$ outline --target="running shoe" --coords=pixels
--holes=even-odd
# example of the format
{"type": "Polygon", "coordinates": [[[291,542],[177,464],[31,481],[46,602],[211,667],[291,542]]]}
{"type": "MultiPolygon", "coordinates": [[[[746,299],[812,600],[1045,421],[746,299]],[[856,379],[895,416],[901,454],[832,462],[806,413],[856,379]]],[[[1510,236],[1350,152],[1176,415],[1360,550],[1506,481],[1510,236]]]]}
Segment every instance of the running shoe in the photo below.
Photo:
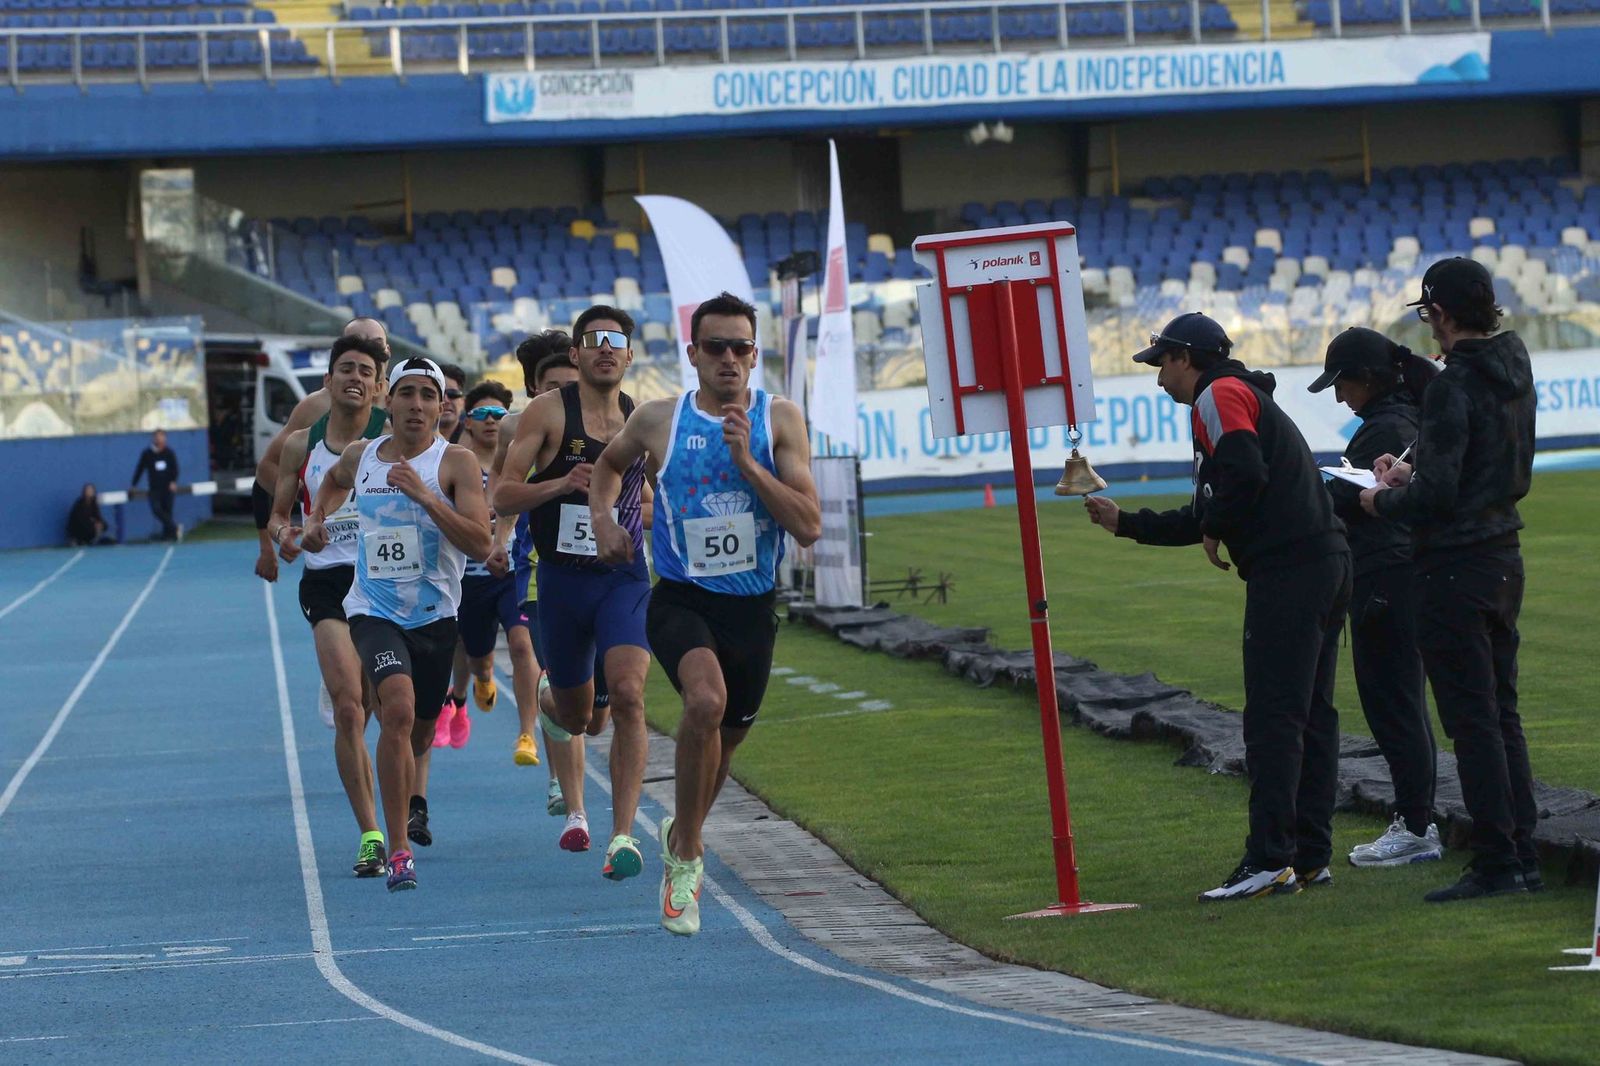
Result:
{"type": "Polygon", "coordinates": [[[473,683],[473,693],[476,704],[483,712],[488,713],[493,711],[497,698],[497,688],[495,680],[491,677],[483,680],[474,678],[473,683]]]}
{"type": "Polygon", "coordinates": [[[572,852],[582,852],[590,849],[590,836],[585,814],[579,810],[568,815],[565,827],[559,839],[559,848],[572,852]]]}
{"type": "Polygon", "coordinates": [[[660,893],[661,925],[676,935],[688,936],[696,934],[701,928],[698,901],[703,881],[703,860],[699,858],[691,860],[680,860],[673,856],[668,845],[673,818],[669,816],[663,819],[660,836],[664,870],[660,893]]]}
{"type": "Polygon", "coordinates": [[[1358,846],[1349,853],[1350,864],[1360,867],[1388,867],[1442,859],[1443,851],[1437,825],[1430,824],[1424,836],[1419,836],[1410,832],[1403,818],[1397,814],[1389,827],[1381,837],[1371,843],[1358,846]]]}
{"type": "Polygon", "coordinates": [[[330,729],[335,728],[335,711],[331,696],[325,684],[319,684],[318,707],[319,716],[323,724],[330,729]]]}
{"type": "Polygon", "coordinates": [[[360,845],[358,858],[352,869],[357,878],[368,878],[380,876],[388,872],[386,850],[381,834],[375,833],[369,836],[364,835],[360,845]]]}
{"type": "Polygon", "coordinates": [[[618,834],[612,838],[607,850],[606,859],[601,875],[613,881],[621,881],[638,875],[642,870],[643,861],[637,846],[638,840],[624,834],[618,834]]]}
{"type": "Polygon", "coordinates": [[[1530,893],[1543,892],[1546,886],[1537,859],[1524,859],[1522,870],[1526,890],[1530,893]]]}
{"type": "Polygon", "coordinates": [[[1330,868],[1324,865],[1317,867],[1297,868],[1295,872],[1297,883],[1307,889],[1325,887],[1331,887],[1334,883],[1330,868]]]}
{"type": "Polygon", "coordinates": [[[452,726],[456,708],[453,697],[447,695],[435,724],[435,730],[433,740],[433,747],[438,748],[449,746],[452,740],[452,726]]]}
{"type": "Polygon", "coordinates": [[[413,804],[410,809],[408,821],[407,835],[412,843],[424,847],[431,846],[433,839],[429,826],[429,815],[426,807],[413,804]]]}
{"type": "Polygon", "coordinates": [[[412,853],[406,849],[396,852],[390,859],[387,887],[390,892],[416,889],[417,881],[412,853]]]}
{"type": "Polygon", "coordinates": [[[536,742],[532,734],[522,733],[518,737],[514,754],[514,764],[521,766],[537,766],[541,762],[536,742]]]}
{"type": "Polygon", "coordinates": [[[552,777],[547,790],[547,814],[554,816],[559,816],[567,813],[566,803],[558,780],[552,777]]]}
{"type": "Polygon", "coordinates": [[[1524,893],[1528,890],[1521,869],[1503,871],[1496,873],[1485,873],[1468,866],[1457,883],[1424,895],[1424,901],[1438,903],[1524,893]]]}
{"type": "Polygon", "coordinates": [[[1293,866],[1267,870],[1257,868],[1246,862],[1241,862],[1221,886],[1198,894],[1201,902],[1251,899],[1280,894],[1295,894],[1301,891],[1293,866]]]}
{"type": "Polygon", "coordinates": [[[470,738],[471,723],[466,702],[457,703],[449,743],[452,748],[459,749],[465,746],[470,738]]]}

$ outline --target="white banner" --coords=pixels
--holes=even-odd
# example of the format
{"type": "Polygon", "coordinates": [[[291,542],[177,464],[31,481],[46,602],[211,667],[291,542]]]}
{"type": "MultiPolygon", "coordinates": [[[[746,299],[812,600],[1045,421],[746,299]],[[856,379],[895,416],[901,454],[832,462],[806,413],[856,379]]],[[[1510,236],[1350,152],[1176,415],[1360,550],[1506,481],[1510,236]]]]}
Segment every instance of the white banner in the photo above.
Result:
{"type": "Polygon", "coordinates": [[[1182,45],[981,55],[940,55],[842,61],[805,61],[765,64],[715,64],[591,70],[485,74],[485,120],[489,122],[639,119],[794,111],[847,111],[1124,98],[1484,82],[1489,79],[1490,33],[1460,33],[1205,45],[1182,45]]]}
{"type": "Polygon", "coordinates": [[[831,437],[833,443],[851,452],[856,450],[856,368],[852,318],[849,297],[849,282],[842,189],[836,146],[830,138],[829,145],[830,177],[830,205],[827,239],[827,255],[818,334],[810,416],[815,429],[831,437]]]}
{"type": "MultiPolygon", "coordinates": [[[[676,197],[648,195],[635,197],[646,212],[657,236],[666,271],[670,298],[675,309],[681,377],[685,391],[698,388],[698,376],[687,355],[686,347],[692,337],[692,314],[701,303],[726,291],[752,304],[754,299],[749,277],[736,246],[717,220],[695,204],[676,197]]],[[[762,388],[762,360],[758,355],[749,382],[750,388],[762,388]]]]}
{"type": "MultiPolygon", "coordinates": [[[[863,481],[993,473],[996,483],[1010,483],[1012,470],[1007,433],[941,439],[934,436],[925,388],[912,388],[863,392],[857,405],[863,481]]],[[[1097,420],[1084,425],[1083,451],[1098,466],[1140,462],[1189,464],[1192,454],[1188,408],[1175,403],[1156,387],[1156,375],[1152,373],[1100,378],[1095,381],[1097,420]]],[[[1539,442],[1600,434],[1600,348],[1532,355],[1538,404],[1537,431],[1539,442]]],[[[1320,372],[1320,367],[1271,368],[1277,382],[1274,399],[1297,424],[1312,450],[1320,454],[1340,454],[1359,424],[1347,407],[1334,401],[1331,389],[1315,395],[1305,390],[1320,372]]],[[[1033,465],[1038,471],[1064,463],[1070,450],[1064,426],[1030,430],[1033,465]]]]}
{"type": "Polygon", "coordinates": [[[816,604],[822,607],[864,607],[864,580],[861,554],[860,503],[858,489],[858,460],[853,456],[813,458],[812,468],[821,507],[822,523],[821,538],[812,546],[816,604]]]}

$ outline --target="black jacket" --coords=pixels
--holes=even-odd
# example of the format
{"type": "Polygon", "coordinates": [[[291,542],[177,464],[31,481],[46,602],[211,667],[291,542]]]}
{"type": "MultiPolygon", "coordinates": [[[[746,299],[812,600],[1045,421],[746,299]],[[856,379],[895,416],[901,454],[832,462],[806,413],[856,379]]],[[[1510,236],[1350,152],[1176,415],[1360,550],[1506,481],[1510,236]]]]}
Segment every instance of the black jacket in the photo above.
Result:
{"type": "Polygon", "coordinates": [[[178,476],[178,459],[169,445],[158,452],[150,447],[144,448],[135,472],[130,483],[136,485],[141,477],[148,471],[149,492],[153,495],[161,495],[170,494],[178,476]]]}
{"type": "Polygon", "coordinates": [[[1348,550],[1343,523],[1336,517],[1313,456],[1293,421],[1272,401],[1275,379],[1230,359],[1204,373],[1197,384],[1191,419],[1196,469],[1194,498],[1180,509],[1159,513],[1149,509],[1120,516],[1117,534],[1148,544],[1181,545],[1198,543],[1206,535],[1222,541],[1243,579],[1255,569],[1283,565],[1348,550]]]}
{"type": "MultiPolygon", "coordinates": [[[[1410,527],[1405,522],[1376,519],[1365,513],[1360,504],[1361,489],[1353,483],[1336,478],[1326,482],[1336,515],[1345,522],[1356,575],[1374,572],[1388,567],[1408,564],[1412,558],[1412,535],[1410,527]]],[[[1410,393],[1403,388],[1368,402],[1357,414],[1363,423],[1348,444],[1344,454],[1351,466],[1369,471],[1377,458],[1385,454],[1399,456],[1417,440],[1420,411],[1410,393]]]]}
{"type": "Polygon", "coordinates": [[[1446,366],[1425,391],[1411,483],[1375,494],[1375,507],[1384,518],[1411,524],[1418,556],[1515,543],[1515,534],[1523,524],[1515,504],[1529,491],[1534,450],[1536,400],[1528,351],[1516,333],[1507,331],[1490,338],[1458,341],[1446,358],[1446,366]]]}

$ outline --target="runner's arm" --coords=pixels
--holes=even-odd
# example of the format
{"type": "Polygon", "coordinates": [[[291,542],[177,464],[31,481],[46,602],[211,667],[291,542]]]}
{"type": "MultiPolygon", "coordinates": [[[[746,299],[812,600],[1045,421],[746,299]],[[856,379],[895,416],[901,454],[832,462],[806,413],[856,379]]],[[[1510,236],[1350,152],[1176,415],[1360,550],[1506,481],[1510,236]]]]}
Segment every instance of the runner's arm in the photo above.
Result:
{"type": "Polygon", "coordinates": [[[483,561],[493,552],[494,546],[488,506],[483,490],[482,472],[477,457],[468,449],[458,444],[447,448],[440,467],[440,487],[450,499],[452,506],[430,494],[419,502],[447,539],[474,560],[483,561]]]}
{"type": "Polygon", "coordinates": [[[275,547],[280,547],[284,529],[292,529],[292,511],[300,485],[300,471],[306,457],[309,435],[307,431],[301,430],[290,435],[280,454],[280,471],[273,497],[273,505],[267,528],[269,539],[275,547]]]}
{"type": "Polygon", "coordinates": [[[502,515],[510,516],[529,511],[571,491],[564,478],[530,484],[525,481],[526,473],[519,476],[514,472],[532,470],[549,435],[548,420],[552,413],[562,411],[559,394],[545,394],[552,398],[547,402],[545,397],[536,398],[519,416],[516,437],[508,452],[503,468],[514,473],[510,476],[503,477],[496,483],[493,500],[494,508],[502,515]]]}
{"type": "Polygon", "coordinates": [[[301,399],[293,409],[287,423],[272,439],[259,461],[256,470],[257,482],[265,488],[277,485],[283,449],[289,436],[298,430],[307,429],[331,409],[331,401],[324,387],[301,399]]]}
{"type": "Polygon", "coordinates": [[[776,476],[752,458],[747,459],[741,472],[755,489],[762,502],[777,521],[803,548],[812,545],[821,535],[820,505],[811,472],[809,442],[804,421],[797,406],[787,400],[775,398],[771,401],[772,447],[776,476]]]}
{"type": "Polygon", "coordinates": [[[491,485],[495,483],[502,474],[512,444],[521,421],[520,413],[509,413],[502,421],[495,452],[491,467],[491,485]]]}
{"type": "Polygon", "coordinates": [[[659,453],[661,446],[657,439],[664,427],[663,418],[669,416],[675,400],[650,401],[639,407],[625,423],[622,431],[606,445],[593,469],[589,489],[591,522],[599,559],[610,566],[633,562],[634,548],[631,536],[616,523],[612,513],[621,492],[623,472],[642,456],[659,453]]]}
{"type": "Polygon", "coordinates": [[[366,447],[370,442],[364,439],[352,442],[341,454],[340,460],[324,474],[317,495],[313,501],[310,514],[306,516],[301,542],[302,550],[318,553],[328,544],[324,522],[326,515],[338,510],[348,497],[355,484],[354,476],[366,447]]]}

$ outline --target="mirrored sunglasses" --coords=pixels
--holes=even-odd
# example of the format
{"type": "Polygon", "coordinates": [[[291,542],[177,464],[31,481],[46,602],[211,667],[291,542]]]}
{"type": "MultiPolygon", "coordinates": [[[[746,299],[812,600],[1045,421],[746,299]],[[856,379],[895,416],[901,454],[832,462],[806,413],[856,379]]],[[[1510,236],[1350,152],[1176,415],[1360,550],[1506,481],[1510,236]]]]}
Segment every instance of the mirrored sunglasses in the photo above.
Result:
{"type": "Polygon", "coordinates": [[[467,417],[475,421],[500,420],[507,414],[506,408],[496,405],[485,405],[476,407],[468,413],[467,417]]]}
{"type": "Polygon", "coordinates": [[[585,332],[581,336],[580,345],[585,348],[595,349],[599,348],[604,344],[609,344],[613,350],[619,350],[626,349],[629,345],[629,338],[624,332],[612,330],[594,330],[585,332]]]}

